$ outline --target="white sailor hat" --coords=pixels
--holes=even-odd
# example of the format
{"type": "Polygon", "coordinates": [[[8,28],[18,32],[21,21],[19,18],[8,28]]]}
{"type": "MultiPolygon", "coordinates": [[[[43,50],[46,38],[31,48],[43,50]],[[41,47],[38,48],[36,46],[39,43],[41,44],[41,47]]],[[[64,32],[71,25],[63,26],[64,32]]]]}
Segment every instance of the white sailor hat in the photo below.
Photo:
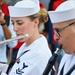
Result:
{"type": "Polygon", "coordinates": [[[20,17],[29,16],[35,14],[40,11],[39,0],[24,0],[17,2],[14,6],[10,6],[8,7],[9,9],[10,17],[20,17]]]}
{"type": "Polygon", "coordinates": [[[73,1],[69,0],[67,1],[66,1],[62,3],[57,7],[55,11],[50,11],[48,12],[52,23],[56,23],[70,20],[75,19],[75,1],[71,0],[73,1]]]}

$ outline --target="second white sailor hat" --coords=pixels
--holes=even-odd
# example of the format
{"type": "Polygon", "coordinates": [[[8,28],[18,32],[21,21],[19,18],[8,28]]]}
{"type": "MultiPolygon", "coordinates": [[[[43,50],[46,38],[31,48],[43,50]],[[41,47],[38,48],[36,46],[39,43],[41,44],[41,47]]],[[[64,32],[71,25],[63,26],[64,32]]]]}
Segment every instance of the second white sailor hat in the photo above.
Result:
{"type": "Polygon", "coordinates": [[[69,0],[67,1],[66,1],[62,3],[57,7],[55,11],[50,11],[48,12],[52,23],[56,23],[70,20],[75,19],[75,1],[71,0],[73,1],[69,0]]]}

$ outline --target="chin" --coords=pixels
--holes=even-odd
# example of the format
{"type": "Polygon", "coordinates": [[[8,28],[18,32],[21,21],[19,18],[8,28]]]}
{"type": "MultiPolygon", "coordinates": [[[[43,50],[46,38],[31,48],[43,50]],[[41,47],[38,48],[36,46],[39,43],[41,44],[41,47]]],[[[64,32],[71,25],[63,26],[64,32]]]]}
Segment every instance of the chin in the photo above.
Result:
{"type": "Polygon", "coordinates": [[[74,52],[69,51],[65,51],[65,53],[69,54],[73,54],[74,52]]]}

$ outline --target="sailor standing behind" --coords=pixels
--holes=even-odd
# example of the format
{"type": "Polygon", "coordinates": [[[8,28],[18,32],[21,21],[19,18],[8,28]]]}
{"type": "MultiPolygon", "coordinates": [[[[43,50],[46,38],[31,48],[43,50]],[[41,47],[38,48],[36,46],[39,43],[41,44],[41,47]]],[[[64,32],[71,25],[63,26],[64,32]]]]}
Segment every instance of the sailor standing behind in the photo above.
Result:
{"type": "Polygon", "coordinates": [[[75,75],[75,1],[73,0],[72,1],[70,0],[68,1],[66,1],[60,4],[55,11],[49,11],[49,15],[52,23],[53,23],[53,27],[56,33],[55,39],[57,39],[59,44],[63,46],[62,47],[66,53],[62,59],[60,64],[58,74],[56,75],[75,75]]]}
{"type": "MultiPolygon", "coordinates": [[[[5,18],[5,14],[3,12],[1,8],[2,8],[4,1],[5,0],[0,0],[0,42],[11,38],[16,37],[16,35],[14,31],[13,30],[13,26],[10,20],[9,21],[9,26],[5,18]]],[[[8,43],[2,44],[0,44],[0,70],[3,70],[1,71],[6,72],[7,67],[8,67],[6,53],[6,48],[7,50],[6,45],[10,48],[12,48],[16,46],[17,45],[17,41],[13,41],[8,43]]],[[[7,10],[8,10],[8,9],[7,8],[7,10]]]]}
{"type": "Polygon", "coordinates": [[[43,72],[47,64],[49,59],[51,56],[52,55],[50,50],[48,46],[47,40],[43,35],[39,34],[39,32],[38,28],[40,24],[47,21],[48,19],[48,14],[45,8],[44,10],[40,9],[39,2],[38,0],[37,0],[23,0],[18,2],[13,6],[9,6],[9,10],[11,19],[13,23],[14,28],[14,32],[15,31],[17,36],[19,36],[23,35],[28,34],[28,37],[27,38],[23,38],[18,40],[20,42],[25,42],[21,47],[19,50],[17,57],[17,59],[14,65],[11,70],[10,69],[9,75],[42,75],[43,72]]]}

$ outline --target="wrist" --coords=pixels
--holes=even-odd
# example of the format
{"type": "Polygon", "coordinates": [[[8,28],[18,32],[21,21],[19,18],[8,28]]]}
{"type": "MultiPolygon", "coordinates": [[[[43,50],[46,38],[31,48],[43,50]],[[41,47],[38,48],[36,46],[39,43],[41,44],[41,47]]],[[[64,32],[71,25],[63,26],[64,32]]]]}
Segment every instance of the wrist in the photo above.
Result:
{"type": "Polygon", "coordinates": [[[7,25],[6,24],[6,22],[2,23],[1,22],[1,26],[7,25]]]}

